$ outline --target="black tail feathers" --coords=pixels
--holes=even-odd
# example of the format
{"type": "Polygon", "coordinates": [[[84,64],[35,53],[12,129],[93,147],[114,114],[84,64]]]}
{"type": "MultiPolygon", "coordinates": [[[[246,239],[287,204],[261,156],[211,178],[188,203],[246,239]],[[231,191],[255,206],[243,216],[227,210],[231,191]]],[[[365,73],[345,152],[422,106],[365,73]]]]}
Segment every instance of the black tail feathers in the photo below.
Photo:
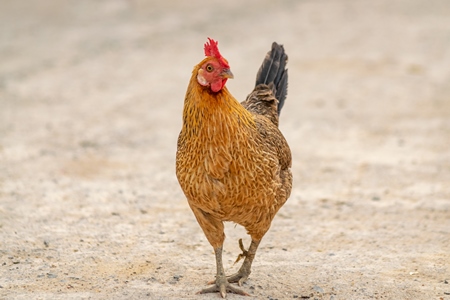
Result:
{"type": "Polygon", "coordinates": [[[287,95],[288,75],[286,65],[288,58],[283,46],[278,44],[275,41],[272,45],[272,49],[267,54],[257,74],[256,78],[256,82],[255,86],[262,84],[270,85],[273,82],[275,96],[278,101],[278,105],[277,110],[279,116],[280,112],[283,106],[287,95]]]}

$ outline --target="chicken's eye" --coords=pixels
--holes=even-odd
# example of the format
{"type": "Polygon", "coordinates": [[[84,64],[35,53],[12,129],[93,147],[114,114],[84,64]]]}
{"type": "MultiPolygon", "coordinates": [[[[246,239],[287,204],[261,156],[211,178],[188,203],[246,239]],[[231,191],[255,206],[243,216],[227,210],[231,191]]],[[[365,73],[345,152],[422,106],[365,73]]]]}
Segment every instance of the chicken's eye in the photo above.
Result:
{"type": "Polygon", "coordinates": [[[208,72],[212,72],[214,69],[212,65],[208,64],[206,67],[206,69],[208,72]]]}

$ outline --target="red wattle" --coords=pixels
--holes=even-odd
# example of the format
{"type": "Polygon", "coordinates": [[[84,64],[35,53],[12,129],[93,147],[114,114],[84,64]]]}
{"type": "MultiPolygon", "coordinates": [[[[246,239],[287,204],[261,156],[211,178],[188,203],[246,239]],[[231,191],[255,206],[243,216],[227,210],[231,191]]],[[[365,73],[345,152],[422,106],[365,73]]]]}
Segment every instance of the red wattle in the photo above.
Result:
{"type": "Polygon", "coordinates": [[[211,90],[214,92],[219,92],[225,85],[227,81],[227,79],[222,79],[224,80],[217,81],[211,84],[211,90]]]}

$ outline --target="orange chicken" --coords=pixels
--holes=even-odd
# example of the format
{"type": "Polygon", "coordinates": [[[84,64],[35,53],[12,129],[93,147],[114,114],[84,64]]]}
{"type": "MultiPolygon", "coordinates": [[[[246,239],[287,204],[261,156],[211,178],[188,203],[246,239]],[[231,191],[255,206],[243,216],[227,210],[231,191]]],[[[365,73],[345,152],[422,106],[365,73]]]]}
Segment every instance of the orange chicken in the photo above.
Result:
{"type": "Polygon", "coordinates": [[[241,104],[234,98],[225,85],[228,79],[233,78],[228,61],[220,54],[217,41],[209,39],[204,48],[206,58],[194,67],[185,97],[183,115],[183,124],[178,140],[176,159],[176,172],[179,183],[198,222],[215,253],[217,274],[212,286],[200,291],[200,293],[218,292],[225,298],[227,292],[248,295],[242,290],[230,283],[238,283],[240,287],[250,274],[252,263],[261,240],[268,230],[275,215],[289,197],[292,188],[291,153],[287,142],[278,127],[279,114],[286,98],[288,73],[286,68],[287,58],[283,46],[274,42],[257,74],[255,88],[241,104]],[[251,238],[251,243],[247,251],[243,249],[244,262],[236,274],[229,276],[225,275],[222,259],[222,248],[225,237],[223,221],[230,221],[244,226],[251,238]]]}

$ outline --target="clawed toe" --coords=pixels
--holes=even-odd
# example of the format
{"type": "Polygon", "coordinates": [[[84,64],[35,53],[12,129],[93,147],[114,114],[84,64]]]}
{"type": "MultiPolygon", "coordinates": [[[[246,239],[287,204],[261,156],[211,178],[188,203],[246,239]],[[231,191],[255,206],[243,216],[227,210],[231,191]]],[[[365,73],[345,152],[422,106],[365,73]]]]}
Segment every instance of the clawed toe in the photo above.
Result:
{"type": "Polygon", "coordinates": [[[213,286],[210,287],[202,290],[198,292],[198,294],[213,293],[219,292],[222,298],[226,298],[226,296],[227,292],[245,296],[250,296],[249,294],[242,290],[228,283],[228,281],[219,282],[215,281],[213,286]]]}
{"type": "Polygon", "coordinates": [[[249,275],[250,274],[244,274],[240,272],[237,273],[229,276],[228,275],[227,279],[229,283],[236,283],[240,286],[242,286],[244,282],[248,279],[249,275]]]}
{"type": "Polygon", "coordinates": [[[234,265],[238,262],[243,258],[246,258],[248,255],[248,251],[244,248],[242,239],[239,239],[239,246],[242,252],[242,253],[239,254],[236,260],[233,265],[234,265]]]}

